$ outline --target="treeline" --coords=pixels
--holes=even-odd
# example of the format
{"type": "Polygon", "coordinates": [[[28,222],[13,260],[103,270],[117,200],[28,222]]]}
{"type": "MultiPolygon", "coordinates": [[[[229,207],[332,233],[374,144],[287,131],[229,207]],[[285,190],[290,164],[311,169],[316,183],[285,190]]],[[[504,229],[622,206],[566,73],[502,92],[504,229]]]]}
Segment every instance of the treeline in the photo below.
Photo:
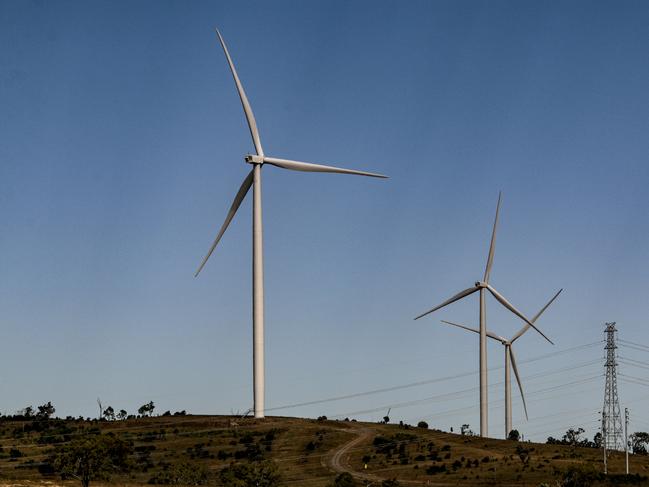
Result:
{"type": "MultiPolygon", "coordinates": [[[[101,408],[99,418],[94,418],[79,416],[78,417],[68,416],[64,419],[70,421],[91,421],[95,420],[114,421],[133,419],[137,419],[145,417],[152,417],[155,407],[154,401],[149,401],[138,408],[138,414],[129,414],[124,408],[117,411],[111,406],[105,408],[101,408]]],[[[35,408],[31,405],[24,408],[11,415],[4,415],[0,414],[0,421],[39,421],[53,419],[62,419],[53,417],[56,410],[50,400],[46,403],[35,408]]],[[[173,412],[167,410],[160,416],[183,416],[187,414],[185,410],[173,412]]]]}
{"type": "MultiPolygon", "coordinates": [[[[576,447],[596,448],[598,449],[603,447],[603,438],[601,432],[595,434],[592,441],[582,435],[586,431],[582,428],[569,428],[560,440],[549,436],[546,442],[548,444],[553,444],[566,445],[576,447]]],[[[629,442],[630,452],[634,454],[647,455],[649,447],[649,433],[645,432],[635,432],[629,436],[629,442]]]]}

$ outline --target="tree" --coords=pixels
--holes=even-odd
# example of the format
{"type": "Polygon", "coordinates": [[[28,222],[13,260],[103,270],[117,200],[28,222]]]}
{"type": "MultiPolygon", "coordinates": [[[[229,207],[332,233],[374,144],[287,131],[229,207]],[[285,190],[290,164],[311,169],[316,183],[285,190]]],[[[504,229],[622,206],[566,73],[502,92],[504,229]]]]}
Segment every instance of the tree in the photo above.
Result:
{"type": "Polygon", "coordinates": [[[143,405],[138,409],[138,413],[142,416],[152,416],[153,412],[155,406],[153,400],[148,403],[143,405]]]}
{"type": "Polygon", "coordinates": [[[461,435],[472,436],[474,435],[473,431],[470,429],[470,425],[468,424],[463,424],[461,427],[461,435]]]}
{"type": "Polygon", "coordinates": [[[123,420],[127,419],[128,414],[126,410],[122,409],[117,414],[116,416],[118,420],[123,420]]]}
{"type": "Polygon", "coordinates": [[[37,419],[48,419],[53,415],[55,411],[55,407],[48,401],[47,403],[40,406],[38,406],[38,411],[36,414],[37,419]]]}
{"type": "Polygon", "coordinates": [[[428,429],[429,426],[427,422],[423,421],[419,421],[417,425],[417,427],[421,428],[428,429]]]}
{"type": "Polygon", "coordinates": [[[272,462],[265,462],[246,464],[234,464],[220,471],[220,478],[222,485],[230,487],[278,487],[282,481],[277,468],[272,462]]]}
{"type": "Polygon", "coordinates": [[[594,435],[593,440],[593,447],[598,449],[602,447],[603,440],[602,437],[602,433],[600,432],[598,432],[594,435]]]}
{"type": "Polygon", "coordinates": [[[629,436],[633,454],[647,455],[647,448],[649,445],[649,433],[643,432],[636,432],[629,436]]]}
{"type": "Polygon", "coordinates": [[[112,406],[108,406],[104,411],[103,413],[103,417],[108,421],[114,421],[115,419],[115,414],[114,410],[112,406]]]}
{"type": "Polygon", "coordinates": [[[579,445],[582,442],[581,435],[586,431],[582,428],[574,429],[570,428],[563,437],[563,442],[574,447],[579,445]]]}
{"type": "Polygon", "coordinates": [[[509,432],[507,439],[513,441],[519,441],[520,439],[520,434],[518,430],[514,429],[509,432]]]}
{"type": "Polygon", "coordinates": [[[128,459],[132,451],[131,445],[112,435],[99,435],[95,436],[78,438],[66,445],[59,447],[54,453],[52,460],[53,468],[60,473],[63,479],[72,478],[80,480],[82,487],[88,487],[92,480],[108,479],[111,473],[118,471],[127,471],[129,466],[128,459]]]}
{"type": "Polygon", "coordinates": [[[22,415],[26,418],[32,418],[34,415],[34,410],[32,406],[28,406],[22,410],[22,415]]]}

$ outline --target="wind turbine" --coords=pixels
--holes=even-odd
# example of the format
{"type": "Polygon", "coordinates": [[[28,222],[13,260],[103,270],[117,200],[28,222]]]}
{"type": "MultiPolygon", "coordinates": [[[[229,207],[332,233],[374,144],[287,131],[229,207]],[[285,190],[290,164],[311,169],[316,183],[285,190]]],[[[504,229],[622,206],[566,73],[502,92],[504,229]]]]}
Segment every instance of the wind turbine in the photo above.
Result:
{"type": "Polygon", "coordinates": [[[241,185],[227,214],[226,218],[209,250],[195,273],[195,278],[199,274],[216,247],[250,188],[253,187],[253,229],[252,233],[253,243],[253,378],[254,418],[264,418],[264,309],[263,254],[261,185],[261,170],[264,163],[285,169],[309,172],[337,173],[386,178],[382,175],[373,173],[265,156],[260,139],[259,133],[253,112],[223,38],[217,28],[216,33],[226,56],[243,108],[252,138],[256,154],[245,156],[244,160],[253,166],[241,185]]]}
{"type": "MultiPolygon", "coordinates": [[[[512,346],[514,342],[518,339],[530,328],[530,324],[526,324],[509,340],[487,330],[486,334],[488,337],[500,342],[505,348],[505,439],[512,430],[512,409],[510,364],[514,372],[521,396],[526,419],[528,419],[528,414],[522,386],[516,363],[515,355],[512,346]]],[[[530,321],[534,324],[538,319],[559,295],[563,291],[560,289],[552,298],[530,321]]],[[[479,330],[460,324],[444,320],[440,320],[444,323],[454,326],[479,334],[479,330]]]]}
{"type": "Polygon", "coordinates": [[[416,320],[450,304],[479,291],[479,307],[480,339],[479,353],[480,385],[480,436],[487,437],[488,433],[487,358],[486,343],[487,334],[486,329],[486,313],[485,290],[489,291],[498,302],[533,328],[552,344],[554,343],[544,334],[527,318],[493,287],[489,283],[489,279],[494,257],[497,227],[502,196],[502,192],[499,195],[486,267],[483,280],[475,282],[474,286],[462,291],[435,307],[417,316],[416,320]]]}

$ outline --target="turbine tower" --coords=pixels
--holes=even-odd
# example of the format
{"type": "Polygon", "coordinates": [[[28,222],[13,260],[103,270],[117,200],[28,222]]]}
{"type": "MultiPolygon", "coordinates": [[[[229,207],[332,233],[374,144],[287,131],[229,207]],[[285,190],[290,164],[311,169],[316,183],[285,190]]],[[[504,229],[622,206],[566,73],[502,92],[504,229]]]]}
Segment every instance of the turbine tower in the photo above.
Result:
{"type": "Polygon", "coordinates": [[[620,411],[619,400],[617,391],[616,358],[616,350],[617,348],[615,334],[617,331],[615,322],[605,323],[605,331],[607,338],[605,349],[607,354],[605,366],[606,374],[604,404],[602,414],[602,424],[603,440],[606,450],[622,450],[624,445],[622,422],[620,411]]]}
{"type": "MultiPolygon", "coordinates": [[[[528,419],[528,414],[522,386],[512,345],[518,339],[531,327],[527,323],[509,340],[487,330],[486,333],[488,337],[500,342],[504,346],[505,358],[505,438],[508,438],[509,434],[512,430],[512,408],[511,385],[511,374],[510,369],[513,369],[521,396],[526,419],[528,419]]],[[[531,320],[534,324],[538,319],[563,290],[561,289],[553,297],[531,320]]],[[[440,320],[444,323],[454,326],[479,334],[480,330],[460,324],[444,320],[440,320]]]]}
{"type": "Polygon", "coordinates": [[[378,174],[310,163],[269,157],[265,156],[255,118],[251,107],[223,38],[218,30],[215,30],[226,57],[239,95],[252,138],[256,154],[245,156],[245,162],[253,166],[240,187],[221,227],[209,250],[197,270],[195,276],[199,274],[216,247],[250,188],[253,187],[253,228],[252,232],[253,246],[253,379],[254,418],[264,418],[264,400],[265,396],[264,381],[264,300],[263,263],[262,212],[261,187],[261,172],[263,164],[268,164],[285,169],[298,171],[336,173],[386,178],[386,176],[378,174]]]}
{"type": "Polygon", "coordinates": [[[486,343],[487,334],[486,329],[486,315],[485,290],[489,291],[498,302],[533,328],[552,344],[551,340],[546,336],[527,318],[493,287],[489,283],[489,279],[494,257],[496,236],[502,193],[499,193],[497,206],[486,267],[483,280],[475,282],[474,286],[464,290],[437,306],[423,313],[415,318],[416,320],[450,304],[479,291],[479,322],[480,326],[479,355],[480,381],[480,436],[487,437],[488,433],[487,358],[486,343]]]}

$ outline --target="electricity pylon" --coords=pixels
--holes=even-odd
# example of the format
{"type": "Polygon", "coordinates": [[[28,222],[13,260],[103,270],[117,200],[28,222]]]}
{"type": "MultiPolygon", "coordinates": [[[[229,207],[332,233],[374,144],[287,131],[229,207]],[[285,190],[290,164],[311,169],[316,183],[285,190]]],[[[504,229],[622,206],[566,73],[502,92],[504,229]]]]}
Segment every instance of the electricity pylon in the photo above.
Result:
{"type": "Polygon", "coordinates": [[[605,368],[606,374],[604,403],[602,413],[602,430],[603,436],[602,440],[606,450],[616,450],[621,451],[624,447],[622,422],[617,389],[616,360],[616,350],[617,348],[615,334],[617,330],[614,322],[604,324],[607,337],[605,349],[606,351],[606,359],[605,368]]]}

